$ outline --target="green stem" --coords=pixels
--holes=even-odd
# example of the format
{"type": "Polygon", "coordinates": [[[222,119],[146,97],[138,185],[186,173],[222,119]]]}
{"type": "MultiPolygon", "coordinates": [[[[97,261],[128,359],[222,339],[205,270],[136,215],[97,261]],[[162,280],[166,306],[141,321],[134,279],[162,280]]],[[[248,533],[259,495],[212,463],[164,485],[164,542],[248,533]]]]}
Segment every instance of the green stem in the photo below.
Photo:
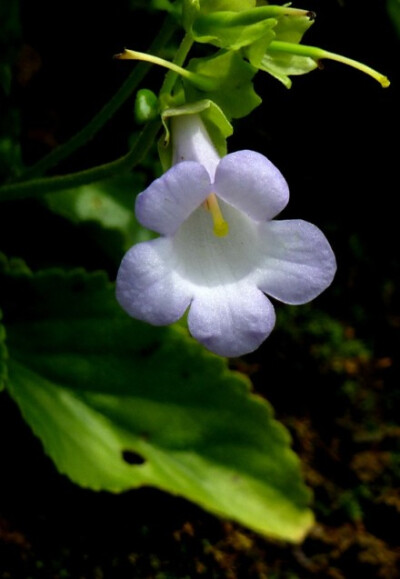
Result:
{"type": "Polygon", "coordinates": [[[130,170],[141,162],[154,142],[162,123],[158,119],[147,124],[136,140],[130,151],[122,157],[114,161],[82,171],[59,176],[44,178],[38,178],[27,181],[5,185],[0,188],[0,201],[39,197],[45,194],[59,191],[80,186],[86,184],[112,177],[122,172],[130,170]]]}
{"type": "Polygon", "coordinates": [[[125,49],[123,53],[116,55],[116,58],[124,60],[138,60],[147,62],[158,65],[167,69],[171,75],[166,78],[160,93],[161,100],[166,97],[168,98],[173,89],[175,83],[178,76],[185,78],[196,86],[204,90],[211,90],[215,85],[214,81],[204,76],[190,71],[182,67],[178,62],[183,63],[193,43],[192,37],[186,35],[180,47],[176,56],[172,62],[150,54],[129,49],[125,49]]]}
{"type": "MultiPolygon", "coordinates": [[[[145,77],[151,66],[148,62],[138,65],[111,99],[93,118],[86,126],[69,140],[52,151],[33,166],[28,168],[20,178],[29,179],[43,175],[51,168],[55,166],[88,141],[97,133],[131,95],[145,77]]],[[[151,45],[149,50],[157,53],[169,40],[176,28],[173,18],[168,16],[164,22],[157,37],[151,45]]]]}
{"type": "Polygon", "coordinates": [[[367,74],[376,80],[385,88],[391,84],[388,78],[375,70],[359,62],[341,55],[330,52],[317,47],[310,46],[279,41],[272,41],[268,47],[268,52],[275,53],[285,53],[302,56],[309,57],[317,61],[324,59],[330,59],[353,67],[367,74]]]}
{"type": "MultiPolygon", "coordinates": [[[[175,55],[173,62],[174,64],[182,67],[184,63],[189,52],[192,47],[194,42],[193,38],[191,34],[187,33],[184,37],[175,55]]],[[[174,71],[170,70],[167,74],[165,78],[162,86],[160,92],[160,98],[171,94],[178,76],[174,71]]]]}
{"type": "Polygon", "coordinates": [[[123,53],[117,55],[116,58],[126,60],[138,60],[158,65],[168,69],[174,72],[178,75],[186,77],[189,81],[194,74],[188,71],[172,62],[166,60],[162,58],[149,54],[131,50],[126,48],[123,53]]]}

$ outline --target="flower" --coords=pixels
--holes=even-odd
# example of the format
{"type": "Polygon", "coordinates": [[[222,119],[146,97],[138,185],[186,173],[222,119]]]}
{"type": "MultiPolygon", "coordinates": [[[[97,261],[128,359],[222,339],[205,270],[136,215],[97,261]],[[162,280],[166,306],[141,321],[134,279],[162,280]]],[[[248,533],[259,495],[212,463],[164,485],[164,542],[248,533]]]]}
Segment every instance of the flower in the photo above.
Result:
{"type": "Polygon", "coordinates": [[[275,322],[274,306],[265,294],[288,304],[303,304],[313,299],[331,284],[336,270],[335,258],[327,239],[316,226],[301,220],[272,220],[288,203],[289,193],[287,183],[277,168],[264,156],[254,151],[244,150],[228,154],[221,159],[213,145],[199,115],[182,115],[172,120],[173,166],[136,198],[136,215],[142,225],[160,234],[158,238],[135,245],[125,254],[117,276],[117,300],[132,317],[157,325],[167,325],[180,319],[189,307],[188,326],[192,336],[213,352],[225,356],[238,356],[256,350],[273,329],[275,322]]]}

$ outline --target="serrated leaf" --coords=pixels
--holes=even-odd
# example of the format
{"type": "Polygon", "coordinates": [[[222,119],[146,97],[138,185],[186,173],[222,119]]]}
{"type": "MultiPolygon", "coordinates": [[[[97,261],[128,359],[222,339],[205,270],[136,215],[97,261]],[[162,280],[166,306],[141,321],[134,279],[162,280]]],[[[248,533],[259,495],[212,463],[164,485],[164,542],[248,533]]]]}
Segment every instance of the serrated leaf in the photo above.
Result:
{"type": "Polygon", "coordinates": [[[8,390],[59,469],[80,485],[117,492],[144,485],[150,485],[190,499],[212,512],[237,521],[260,533],[293,541],[301,540],[313,520],[307,507],[309,495],[301,480],[298,460],[290,448],[289,434],[273,417],[268,403],[253,395],[245,378],[228,370],[225,361],[205,351],[179,327],[155,328],[130,319],[116,304],[113,286],[102,276],[75,272],[65,276],[59,272],[36,274],[4,275],[0,285],[1,301],[4,305],[10,356],[8,390]]]}
{"type": "Polygon", "coordinates": [[[216,86],[215,90],[209,91],[200,91],[193,87],[190,83],[184,82],[188,101],[193,102],[206,98],[216,103],[222,110],[224,114],[228,119],[246,116],[261,103],[261,99],[256,93],[253,86],[252,80],[257,70],[246,62],[242,58],[237,52],[220,50],[219,52],[209,57],[193,59],[189,62],[188,69],[202,76],[212,80],[216,86]]]}

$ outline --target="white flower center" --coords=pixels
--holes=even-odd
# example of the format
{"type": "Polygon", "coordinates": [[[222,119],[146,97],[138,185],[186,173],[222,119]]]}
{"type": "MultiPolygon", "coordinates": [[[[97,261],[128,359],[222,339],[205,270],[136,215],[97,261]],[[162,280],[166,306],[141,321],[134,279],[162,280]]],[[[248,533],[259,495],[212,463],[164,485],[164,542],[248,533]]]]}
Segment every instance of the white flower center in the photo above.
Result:
{"type": "Polygon", "coordinates": [[[229,224],[229,231],[223,237],[215,235],[214,230],[215,226],[208,213],[203,207],[197,208],[181,226],[173,239],[173,248],[176,260],[175,265],[175,271],[183,278],[197,285],[210,287],[233,283],[244,278],[250,273],[254,272],[257,260],[257,224],[241,212],[219,199],[221,209],[229,224]]]}

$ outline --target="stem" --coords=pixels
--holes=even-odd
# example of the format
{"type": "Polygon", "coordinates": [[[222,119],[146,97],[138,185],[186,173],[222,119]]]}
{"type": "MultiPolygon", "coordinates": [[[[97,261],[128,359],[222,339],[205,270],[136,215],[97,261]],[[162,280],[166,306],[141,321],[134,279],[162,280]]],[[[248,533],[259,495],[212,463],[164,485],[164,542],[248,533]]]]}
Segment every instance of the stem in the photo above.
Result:
{"type": "MultiPolygon", "coordinates": [[[[150,68],[150,64],[144,63],[138,65],[111,99],[92,119],[83,129],[76,134],[68,141],[55,149],[32,166],[27,169],[20,178],[28,179],[40,176],[59,163],[92,138],[116,112],[131,95],[133,91],[137,88],[148,72],[150,68]]],[[[153,52],[159,52],[162,47],[166,44],[172,35],[175,29],[174,19],[168,15],[163,24],[157,37],[149,48],[153,52]]]]}
{"type": "Polygon", "coordinates": [[[28,181],[6,185],[0,188],[0,201],[39,197],[45,194],[59,191],[80,186],[86,184],[112,177],[117,174],[130,170],[141,162],[154,142],[162,123],[158,119],[147,124],[136,140],[130,151],[122,157],[112,162],[85,170],[60,176],[33,179],[28,181]]]}
{"type": "Polygon", "coordinates": [[[353,67],[367,74],[376,80],[385,88],[391,84],[388,78],[375,70],[359,62],[341,55],[336,54],[316,47],[279,41],[272,41],[268,47],[268,52],[280,52],[309,57],[317,61],[324,59],[330,59],[353,67]]]}
{"type": "MultiPolygon", "coordinates": [[[[159,57],[149,54],[131,50],[126,48],[123,53],[116,55],[117,59],[138,60],[148,62],[167,68],[170,72],[174,73],[174,76],[169,78],[166,89],[164,84],[161,93],[160,91],[160,96],[171,92],[174,84],[178,75],[185,78],[193,84],[198,87],[205,90],[212,90],[215,86],[215,82],[211,79],[205,76],[190,71],[177,64],[175,59],[171,62],[159,57]]],[[[185,55],[182,54],[182,59],[183,61],[192,44],[192,39],[188,39],[185,44],[185,55]]],[[[184,40],[188,37],[186,36],[184,40]]]]}
{"type": "MultiPolygon", "coordinates": [[[[193,45],[194,41],[191,34],[187,33],[184,37],[176,53],[174,58],[173,63],[179,66],[183,66],[184,63],[189,52],[193,45]]],[[[171,94],[177,79],[177,74],[170,70],[167,74],[165,78],[162,86],[160,92],[160,98],[165,95],[171,94]]]]}
{"type": "Polygon", "coordinates": [[[171,62],[159,57],[149,54],[131,50],[126,48],[123,53],[116,55],[115,58],[125,60],[138,60],[158,65],[173,71],[179,75],[190,79],[193,74],[181,67],[171,62]]]}

